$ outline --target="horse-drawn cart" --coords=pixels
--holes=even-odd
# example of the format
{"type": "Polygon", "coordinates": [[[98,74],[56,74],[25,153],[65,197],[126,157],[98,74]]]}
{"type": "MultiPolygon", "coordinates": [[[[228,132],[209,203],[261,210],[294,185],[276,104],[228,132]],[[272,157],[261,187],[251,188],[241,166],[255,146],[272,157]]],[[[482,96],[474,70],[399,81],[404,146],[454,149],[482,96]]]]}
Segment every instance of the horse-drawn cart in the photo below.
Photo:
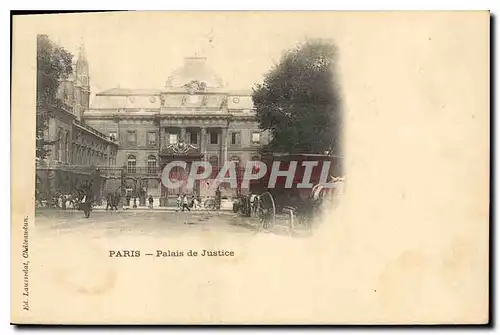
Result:
{"type": "Polygon", "coordinates": [[[263,229],[270,229],[278,222],[286,222],[291,232],[297,228],[311,229],[313,219],[321,210],[326,202],[333,200],[343,184],[343,180],[340,176],[341,172],[341,163],[340,158],[326,155],[306,154],[285,155],[273,154],[263,157],[262,162],[266,167],[266,172],[263,177],[255,180],[250,180],[249,189],[249,195],[239,197],[239,210],[244,216],[257,216],[263,229]],[[274,184],[273,165],[278,166],[280,171],[294,170],[292,165],[296,164],[295,172],[291,182],[280,173],[276,178],[276,182],[274,184]]]}

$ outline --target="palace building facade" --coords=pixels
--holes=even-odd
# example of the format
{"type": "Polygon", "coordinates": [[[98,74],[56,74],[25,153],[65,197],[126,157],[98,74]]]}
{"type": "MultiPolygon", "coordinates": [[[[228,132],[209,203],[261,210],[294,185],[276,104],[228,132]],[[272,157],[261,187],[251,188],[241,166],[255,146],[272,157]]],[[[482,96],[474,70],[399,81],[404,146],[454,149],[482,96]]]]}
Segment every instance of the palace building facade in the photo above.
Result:
{"type": "Polygon", "coordinates": [[[79,50],[78,59],[74,62],[72,76],[60,84],[57,96],[60,104],[51,104],[37,100],[37,113],[50,112],[51,116],[48,120],[47,128],[44,133],[44,139],[47,143],[51,143],[49,155],[42,159],[37,159],[36,166],[36,185],[37,199],[44,199],[49,200],[54,196],[60,194],[74,194],[75,190],[92,182],[98,196],[104,192],[106,181],[105,176],[95,175],[98,167],[115,165],[118,149],[118,142],[86,124],[82,118],[85,110],[89,108],[90,89],[89,67],[83,46],[79,50]]]}
{"type": "MultiPolygon", "coordinates": [[[[244,167],[247,161],[258,160],[258,147],[268,141],[268,133],[260,130],[256,120],[250,92],[237,92],[228,90],[222,79],[208,66],[206,57],[190,57],[184,59],[184,64],[168,77],[164,88],[155,90],[116,88],[97,93],[89,107],[84,110],[82,118],[85,125],[105,135],[110,142],[117,143],[116,159],[107,162],[109,174],[105,188],[107,192],[115,192],[123,188],[126,194],[140,198],[141,203],[151,194],[157,203],[164,205],[178,194],[188,192],[183,184],[177,189],[168,189],[163,186],[160,180],[162,168],[169,162],[179,160],[189,163],[200,160],[208,161],[215,169],[208,180],[196,184],[193,194],[201,196],[213,196],[214,190],[212,182],[218,169],[228,160],[236,162],[240,167],[244,167]]],[[[230,195],[237,191],[221,184],[222,194],[230,195]]],[[[186,171],[179,169],[175,171],[180,179],[186,171]]]]}

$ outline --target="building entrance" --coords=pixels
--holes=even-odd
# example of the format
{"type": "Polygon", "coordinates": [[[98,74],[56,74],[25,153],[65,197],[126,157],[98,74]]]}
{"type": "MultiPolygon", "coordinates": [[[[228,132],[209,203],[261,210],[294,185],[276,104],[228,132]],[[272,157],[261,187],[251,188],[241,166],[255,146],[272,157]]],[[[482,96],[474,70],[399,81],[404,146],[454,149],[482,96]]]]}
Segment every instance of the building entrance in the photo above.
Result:
{"type": "Polygon", "coordinates": [[[186,162],[186,169],[179,167],[173,167],[169,174],[169,179],[174,183],[178,183],[178,186],[173,188],[168,188],[161,182],[161,190],[160,205],[165,206],[174,205],[179,194],[186,194],[189,196],[195,195],[197,198],[200,194],[200,181],[195,181],[193,189],[187,189],[187,184],[192,162],[202,160],[202,154],[187,154],[185,155],[160,155],[160,162],[161,172],[167,164],[173,161],[179,161],[186,162]]]}

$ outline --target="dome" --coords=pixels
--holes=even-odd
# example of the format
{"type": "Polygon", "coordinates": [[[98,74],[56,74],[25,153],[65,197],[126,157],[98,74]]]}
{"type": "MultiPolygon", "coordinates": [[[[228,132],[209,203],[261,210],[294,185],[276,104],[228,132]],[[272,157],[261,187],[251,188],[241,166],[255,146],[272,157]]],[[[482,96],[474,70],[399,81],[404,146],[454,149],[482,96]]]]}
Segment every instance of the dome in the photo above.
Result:
{"type": "Polygon", "coordinates": [[[221,88],[225,85],[222,80],[211,68],[207,66],[205,57],[189,57],[184,59],[184,65],[173,72],[168,79],[166,85],[168,87],[177,88],[184,87],[194,82],[198,82],[207,88],[221,88]]]}

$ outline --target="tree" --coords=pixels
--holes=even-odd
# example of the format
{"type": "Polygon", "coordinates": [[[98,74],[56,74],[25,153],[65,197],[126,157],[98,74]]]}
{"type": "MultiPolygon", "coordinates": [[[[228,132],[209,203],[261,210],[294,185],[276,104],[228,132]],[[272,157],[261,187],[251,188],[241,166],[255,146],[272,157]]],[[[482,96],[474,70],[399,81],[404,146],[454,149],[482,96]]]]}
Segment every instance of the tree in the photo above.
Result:
{"type": "Polygon", "coordinates": [[[57,98],[57,93],[59,88],[60,82],[68,78],[72,71],[72,55],[63,48],[52,42],[47,35],[37,35],[37,80],[36,133],[36,159],[44,159],[50,152],[49,146],[55,143],[55,141],[48,141],[44,135],[49,126],[49,121],[53,116],[52,110],[61,106],[61,102],[57,98]]]}
{"type": "Polygon", "coordinates": [[[261,129],[270,131],[272,138],[270,142],[261,149],[265,151],[295,153],[329,153],[340,154],[341,107],[338,87],[335,78],[333,68],[336,57],[336,47],[327,41],[319,40],[308,40],[296,47],[285,52],[280,61],[265,75],[263,83],[256,86],[253,91],[252,97],[256,111],[257,119],[261,129]]]}

